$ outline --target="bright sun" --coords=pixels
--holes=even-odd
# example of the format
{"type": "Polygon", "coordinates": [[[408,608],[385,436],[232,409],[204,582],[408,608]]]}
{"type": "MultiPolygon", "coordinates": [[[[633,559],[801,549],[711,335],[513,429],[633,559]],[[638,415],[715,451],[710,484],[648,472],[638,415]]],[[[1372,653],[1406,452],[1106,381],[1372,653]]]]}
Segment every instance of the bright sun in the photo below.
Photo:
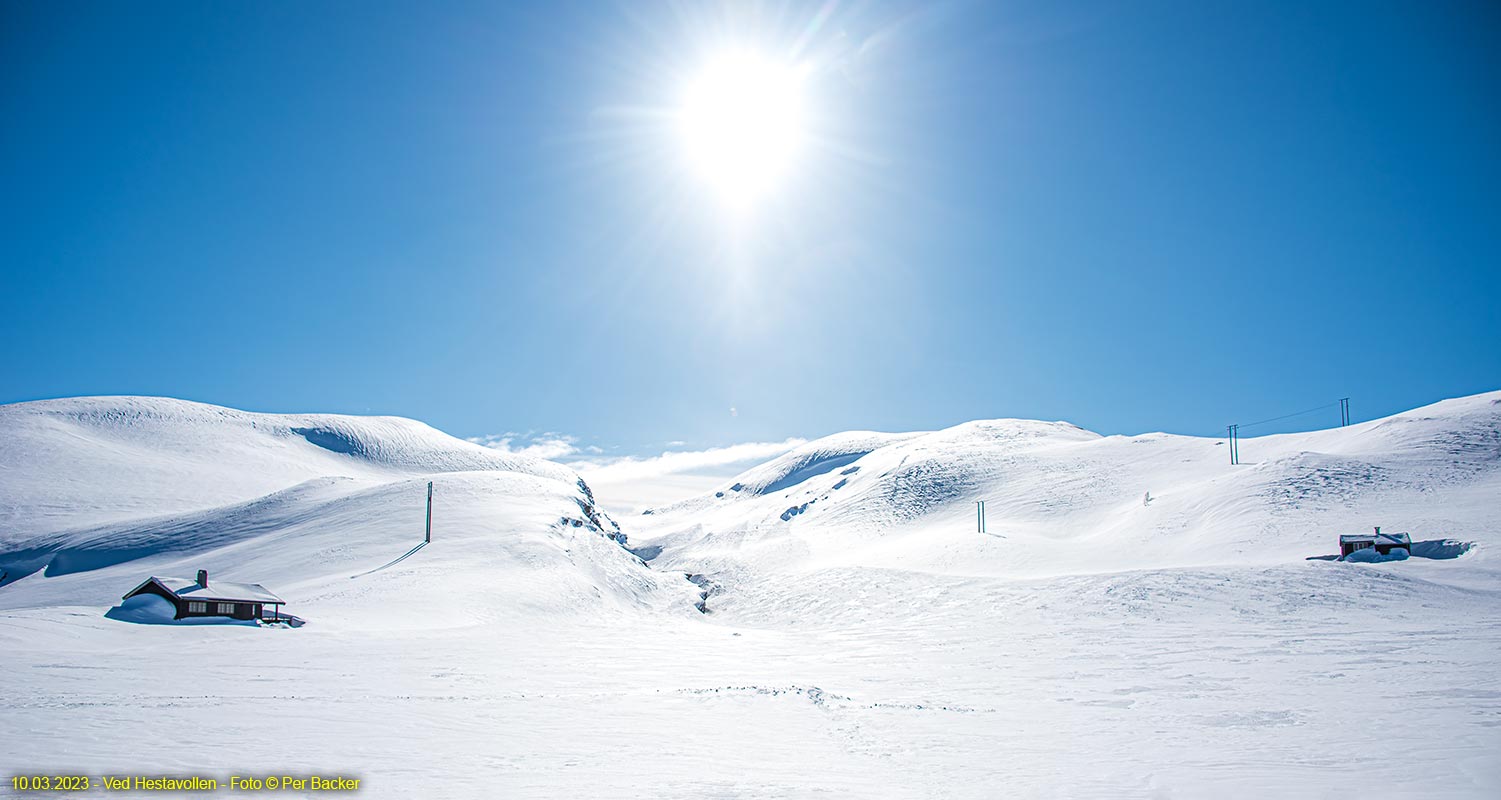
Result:
{"type": "Polygon", "coordinates": [[[801,74],[793,68],[744,52],[728,54],[712,62],[687,89],[680,114],[681,131],[689,160],[697,173],[731,206],[744,207],[765,194],[785,176],[803,143],[804,129],[801,74]]]}

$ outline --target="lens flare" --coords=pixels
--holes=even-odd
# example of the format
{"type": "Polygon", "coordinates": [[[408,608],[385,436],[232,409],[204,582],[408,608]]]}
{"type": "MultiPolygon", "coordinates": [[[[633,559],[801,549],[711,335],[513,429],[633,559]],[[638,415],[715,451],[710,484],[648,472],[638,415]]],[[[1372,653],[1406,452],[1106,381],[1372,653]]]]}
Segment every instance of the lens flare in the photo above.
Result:
{"type": "Polygon", "coordinates": [[[805,139],[801,73],[796,69],[745,51],[723,55],[708,65],[686,89],[680,115],[684,150],[695,172],[729,205],[741,209],[767,194],[785,178],[795,161],[805,139]]]}

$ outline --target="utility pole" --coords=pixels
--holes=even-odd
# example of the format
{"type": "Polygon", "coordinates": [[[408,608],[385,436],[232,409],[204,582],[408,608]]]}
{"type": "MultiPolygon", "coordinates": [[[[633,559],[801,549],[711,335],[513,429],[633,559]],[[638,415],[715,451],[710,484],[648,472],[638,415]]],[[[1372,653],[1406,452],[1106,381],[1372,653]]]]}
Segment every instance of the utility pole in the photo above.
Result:
{"type": "Polygon", "coordinates": [[[1350,425],[1349,398],[1347,397],[1340,400],[1341,416],[1341,427],[1350,425]]]}
{"type": "Polygon", "coordinates": [[[977,517],[978,533],[986,533],[985,514],[985,501],[981,500],[977,502],[977,517]]]}
{"type": "Polygon", "coordinates": [[[1238,457],[1238,425],[1227,425],[1227,437],[1230,453],[1230,464],[1237,465],[1240,463],[1238,457]]]}
{"type": "Polygon", "coordinates": [[[433,482],[429,481],[427,488],[427,503],[426,524],[425,543],[430,543],[431,539],[432,506],[433,486],[433,482]]]}

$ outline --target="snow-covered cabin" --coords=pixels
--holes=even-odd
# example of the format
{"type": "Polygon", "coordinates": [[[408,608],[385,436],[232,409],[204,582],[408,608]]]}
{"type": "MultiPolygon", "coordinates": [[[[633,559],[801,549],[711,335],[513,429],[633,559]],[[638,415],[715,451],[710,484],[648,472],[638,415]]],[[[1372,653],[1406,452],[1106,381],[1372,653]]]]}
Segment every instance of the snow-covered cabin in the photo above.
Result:
{"type": "Polygon", "coordinates": [[[265,618],[280,619],[280,606],[286,602],[260,585],[216,581],[211,584],[206,570],[198,570],[196,579],[152,576],[123,597],[124,601],[141,594],[155,594],[173,603],[176,608],[175,618],[224,616],[244,620],[265,618]]]}
{"type": "Polygon", "coordinates": [[[1340,556],[1345,557],[1358,550],[1373,548],[1381,555],[1388,555],[1393,548],[1406,549],[1410,555],[1411,549],[1411,541],[1408,533],[1382,533],[1378,525],[1373,533],[1340,535],[1339,539],[1340,547],[1340,556]]]}

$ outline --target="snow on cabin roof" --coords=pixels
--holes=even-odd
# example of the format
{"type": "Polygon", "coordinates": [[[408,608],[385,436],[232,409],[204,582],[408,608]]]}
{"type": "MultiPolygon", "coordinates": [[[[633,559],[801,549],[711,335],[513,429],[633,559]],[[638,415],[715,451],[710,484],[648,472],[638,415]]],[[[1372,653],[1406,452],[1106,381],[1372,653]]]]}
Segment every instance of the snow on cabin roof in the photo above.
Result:
{"type": "Polygon", "coordinates": [[[1339,537],[1341,543],[1367,541],[1385,545],[1411,545],[1409,533],[1368,533],[1366,534],[1344,534],[1339,537]]]}
{"type": "Polygon", "coordinates": [[[196,579],[175,577],[152,576],[147,582],[154,581],[173,594],[183,599],[272,603],[285,603],[282,599],[259,584],[249,584],[210,580],[206,586],[199,585],[196,579]]]}

